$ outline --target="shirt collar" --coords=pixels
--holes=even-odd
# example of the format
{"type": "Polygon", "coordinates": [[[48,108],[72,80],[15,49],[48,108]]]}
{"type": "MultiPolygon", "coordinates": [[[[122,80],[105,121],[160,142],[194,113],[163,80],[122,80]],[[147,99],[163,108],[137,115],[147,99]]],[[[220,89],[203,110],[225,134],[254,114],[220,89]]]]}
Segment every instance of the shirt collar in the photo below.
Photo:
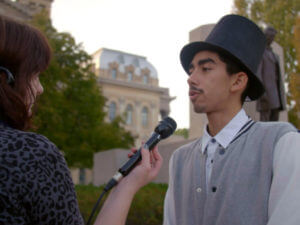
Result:
{"type": "Polygon", "coordinates": [[[202,138],[202,142],[201,149],[202,153],[204,153],[207,146],[209,142],[212,138],[208,132],[207,131],[207,124],[204,128],[204,130],[202,138]]]}
{"type": "Polygon", "coordinates": [[[225,127],[213,137],[207,132],[207,125],[205,126],[202,139],[202,145],[201,150],[203,154],[205,150],[205,149],[208,144],[210,140],[214,138],[223,148],[226,148],[234,138],[236,135],[249,119],[244,110],[245,109],[241,109],[232,119],[229,123],[227,123],[225,127]]]}

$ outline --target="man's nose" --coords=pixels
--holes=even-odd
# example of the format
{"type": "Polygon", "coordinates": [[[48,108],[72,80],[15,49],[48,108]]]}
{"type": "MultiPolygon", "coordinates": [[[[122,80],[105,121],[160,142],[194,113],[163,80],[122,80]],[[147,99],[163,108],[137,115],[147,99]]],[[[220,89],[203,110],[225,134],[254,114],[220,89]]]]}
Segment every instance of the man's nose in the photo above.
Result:
{"type": "Polygon", "coordinates": [[[189,85],[193,85],[197,84],[197,79],[196,78],[195,71],[193,71],[189,76],[187,80],[187,82],[189,85]]]}

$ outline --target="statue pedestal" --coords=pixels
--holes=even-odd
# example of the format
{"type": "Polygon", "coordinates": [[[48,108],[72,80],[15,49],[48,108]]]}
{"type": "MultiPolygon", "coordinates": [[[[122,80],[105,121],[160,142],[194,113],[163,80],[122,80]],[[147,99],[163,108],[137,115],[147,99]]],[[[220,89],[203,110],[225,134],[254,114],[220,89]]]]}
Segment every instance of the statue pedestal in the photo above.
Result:
{"type": "MultiPolygon", "coordinates": [[[[251,117],[254,120],[259,122],[260,116],[259,112],[256,111],[256,101],[252,101],[254,102],[245,102],[243,106],[244,110],[245,110],[247,115],[251,117]]],[[[281,111],[279,115],[279,121],[283,121],[287,122],[288,120],[288,114],[286,110],[285,111],[281,111]]]]}

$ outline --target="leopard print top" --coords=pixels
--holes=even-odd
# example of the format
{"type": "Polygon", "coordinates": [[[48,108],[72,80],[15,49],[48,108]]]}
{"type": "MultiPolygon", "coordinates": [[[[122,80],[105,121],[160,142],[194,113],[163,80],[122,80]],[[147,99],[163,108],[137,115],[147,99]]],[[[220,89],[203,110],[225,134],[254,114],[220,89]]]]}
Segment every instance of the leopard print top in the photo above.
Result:
{"type": "Polygon", "coordinates": [[[46,138],[44,136],[29,132],[25,132],[14,129],[1,122],[0,125],[0,218],[0,225],[5,224],[16,224],[21,225],[26,224],[37,224],[41,225],[45,224],[49,225],[60,224],[67,225],[84,224],[83,220],[80,213],[73,183],[71,179],[69,170],[63,157],[55,145],[46,138]]]}

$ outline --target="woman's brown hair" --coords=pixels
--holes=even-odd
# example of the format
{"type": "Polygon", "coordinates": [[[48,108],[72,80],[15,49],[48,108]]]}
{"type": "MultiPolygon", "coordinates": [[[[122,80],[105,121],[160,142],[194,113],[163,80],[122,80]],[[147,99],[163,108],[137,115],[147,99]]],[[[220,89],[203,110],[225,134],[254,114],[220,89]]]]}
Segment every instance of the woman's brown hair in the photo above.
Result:
{"type": "Polygon", "coordinates": [[[37,29],[29,25],[25,24],[0,16],[0,66],[9,70],[14,77],[14,82],[10,84],[7,81],[8,77],[5,71],[1,70],[0,73],[0,119],[16,129],[26,130],[30,125],[30,119],[29,106],[26,102],[26,97],[32,93],[31,80],[39,73],[45,70],[50,62],[51,54],[51,50],[48,42],[45,36],[37,29]]]}

